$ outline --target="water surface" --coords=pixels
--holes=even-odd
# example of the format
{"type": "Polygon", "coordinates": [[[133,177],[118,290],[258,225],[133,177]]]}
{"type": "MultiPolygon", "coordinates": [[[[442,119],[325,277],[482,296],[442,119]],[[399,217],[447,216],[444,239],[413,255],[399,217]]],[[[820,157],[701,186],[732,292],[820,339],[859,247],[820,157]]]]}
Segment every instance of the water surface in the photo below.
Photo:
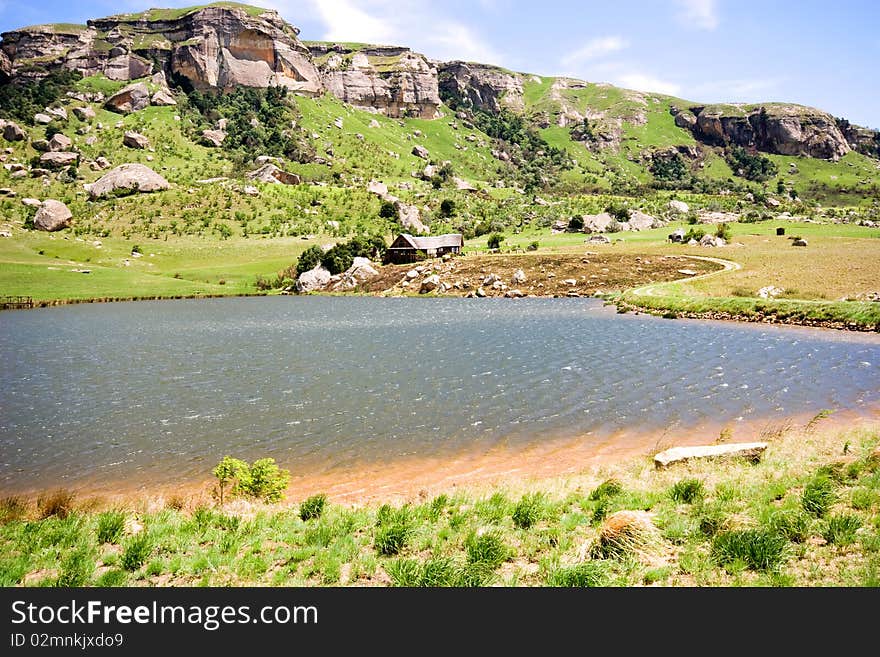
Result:
{"type": "Polygon", "coordinates": [[[78,305],[0,314],[0,490],[8,492],[94,483],[154,486],[204,479],[225,453],[251,460],[269,455],[297,472],[355,469],[364,464],[418,457],[438,457],[503,445],[512,449],[562,437],[598,442],[619,431],[671,430],[809,413],[825,408],[860,410],[880,402],[880,338],[811,330],[621,316],[591,299],[492,300],[329,297],[268,297],[78,305]]]}

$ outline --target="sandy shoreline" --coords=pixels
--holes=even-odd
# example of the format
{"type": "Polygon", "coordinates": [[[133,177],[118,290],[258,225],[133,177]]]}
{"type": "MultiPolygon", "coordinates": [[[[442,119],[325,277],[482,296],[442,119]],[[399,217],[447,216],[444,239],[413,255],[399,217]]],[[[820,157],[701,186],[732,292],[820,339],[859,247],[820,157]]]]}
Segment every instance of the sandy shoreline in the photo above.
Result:
{"type": "MultiPolygon", "coordinates": [[[[575,475],[601,475],[608,468],[648,457],[661,450],[676,445],[712,444],[716,441],[723,426],[706,426],[679,431],[617,432],[596,442],[595,435],[588,440],[579,436],[513,447],[500,444],[480,451],[464,451],[447,455],[398,459],[389,463],[374,462],[310,473],[297,472],[295,464],[279,464],[291,470],[291,481],[283,504],[294,504],[313,494],[324,493],[332,503],[355,506],[413,501],[461,488],[512,487],[575,475]]],[[[172,485],[150,485],[127,480],[123,482],[93,481],[67,488],[82,498],[91,498],[102,506],[164,503],[171,498],[184,499],[189,507],[212,502],[211,491],[215,482],[209,475],[204,478],[172,485]]],[[[734,431],[728,442],[773,439],[774,434],[782,429],[802,427],[810,421],[812,413],[759,419],[727,425],[734,431]]],[[[855,411],[841,411],[819,421],[823,429],[845,429],[880,426],[880,407],[855,411]]],[[[41,491],[30,491],[24,496],[37,497],[41,491]]]]}

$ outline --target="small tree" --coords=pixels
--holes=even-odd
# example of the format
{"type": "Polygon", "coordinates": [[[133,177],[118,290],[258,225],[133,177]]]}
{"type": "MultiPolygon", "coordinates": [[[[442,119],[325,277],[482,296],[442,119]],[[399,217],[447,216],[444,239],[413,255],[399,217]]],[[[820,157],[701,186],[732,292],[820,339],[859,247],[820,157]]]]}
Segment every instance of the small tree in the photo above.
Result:
{"type": "Polygon", "coordinates": [[[499,233],[494,233],[489,236],[487,241],[487,245],[489,249],[499,249],[501,244],[505,239],[503,235],[499,233]]]}
{"type": "Polygon", "coordinates": [[[323,249],[317,245],[313,245],[304,251],[300,256],[297,262],[296,271],[298,275],[303,273],[312,269],[322,262],[324,255],[323,249]]]}
{"type": "Polygon", "coordinates": [[[383,201],[380,208],[379,212],[379,216],[383,218],[394,219],[398,219],[399,215],[398,210],[394,203],[389,201],[383,201]]]}
{"type": "Polygon", "coordinates": [[[241,460],[233,458],[227,455],[222,460],[212,471],[213,475],[218,479],[219,485],[219,497],[221,506],[224,505],[226,488],[232,483],[234,489],[242,475],[248,472],[248,464],[241,460]]]}
{"type": "Polygon", "coordinates": [[[455,200],[446,198],[442,201],[440,207],[440,215],[443,217],[452,217],[455,213],[455,200]]]}

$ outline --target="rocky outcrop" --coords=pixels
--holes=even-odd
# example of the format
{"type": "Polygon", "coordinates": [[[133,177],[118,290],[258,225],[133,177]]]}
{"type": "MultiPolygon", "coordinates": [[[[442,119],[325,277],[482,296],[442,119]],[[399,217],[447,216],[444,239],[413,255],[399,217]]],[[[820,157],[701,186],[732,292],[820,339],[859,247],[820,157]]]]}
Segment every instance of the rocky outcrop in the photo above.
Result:
{"type": "Polygon", "coordinates": [[[53,199],[49,199],[42,202],[33,219],[35,228],[46,231],[56,231],[68,226],[72,218],[72,213],[64,203],[53,199]]]}
{"type": "Polygon", "coordinates": [[[258,181],[268,183],[280,183],[290,185],[295,185],[300,184],[301,180],[300,176],[282,170],[273,164],[267,163],[257,169],[246,174],[247,178],[258,181]]]}
{"type": "Polygon", "coordinates": [[[299,293],[306,293],[322,289],[329,284],[331,277],[330,272],[320,264],[314,268],[300,274],[296,282],[296,291],[299,293]]]}
{"type": "Polygon", "coordinates": [[[844,119],[836,119],[837,125],[852,149],[862,154],[877,158],[880,158],[880,132],[867,128],[852,124],[848,121],[844,119]]]}
{"type": "Polygon", "coordinates": [[[202,138],[204,143],[209,146],[216,147],[220,147],[222,144],[226,136],[225,132],[221,130],[206,129],[202,131],[202,138]]]}
{"type": "Polygon", "coordinates": [[[151,192],[168,189],[170,185],[163,177],[145,165],[134,163],[119,165],[93,183],[84,186],[90,197],[95,199],[110,195],[151,192]]]}
{"type": "Polygon", "coordinates": [[[339,44],[310,44],[309,49],[320,71],[324,86],[334,96],[354,106],[396,118],[407,117],[430,119],[437,117],[440,101],[437,68],[422,55],[403,47],[373,46],[357,49],[339,44]]]}
{"type": "Polygon", "coordinates": [[[406,231],[418,234],[426,234],[430,232],[430,228],[423,224],[419,210],[417,206],[406,204],[399,201],[394,201],[394,205],[397,210],[401,225],[406,231]]]}
{"type": "Polygon", "coordinates": [[[851,150],[850,146],[831,115],[817,109],[794,105],[775,104],[752,108],[746,106],[730,105],[703,107],[691,107],[689,111],[695,115],[697,121],[691,128],[695,137],[709,144],[739,146],[782,155],[798,155],[827,159],[837,159],[851,150]]]}
{"type": "Polygon", "coordinates": [[[37,76],[56,68],[78,70],[86,76],[100,74],[114,80],[132,80],[152,74],[156,66],[162,71],[182,77],[195,87],[231,89],[237,86],[265,87],[276,85],[307,93],[318,93],[322,87],[317,70],[311,62],[308,51],[297,39],[298,30],[287,23],[275,11],[224,5],[208,5],[171,17],[166,10],[149,10],[136,14],[126,14],[88,21],[86,26],[64,25],[42,25],[4,33],[1,47],[4,54],[0,64],[11,75],[37,76]]]}
{"type": "Polygon", "coordinates": [[[522,76],[508,72],[494,66],[457,61],[453,61],[439,65],[439,87],[441,95],[445,98],[451,98],[468,107],[494,112],[506,108],[516,111],[522,111],[524,107],[523,97],[522,76]]]}

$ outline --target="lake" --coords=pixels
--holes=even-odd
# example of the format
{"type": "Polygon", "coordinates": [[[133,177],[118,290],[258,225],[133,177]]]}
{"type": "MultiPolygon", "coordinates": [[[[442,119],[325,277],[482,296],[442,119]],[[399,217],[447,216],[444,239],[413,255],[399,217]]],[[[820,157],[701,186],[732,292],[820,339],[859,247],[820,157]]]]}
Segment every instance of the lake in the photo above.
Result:
{"type": "Polygon", "coordinates": [[[817,330],[620,315],[593,299],[447,299],[332,297],[266,297],[75,305],[0,314],[0,490],[10,494],[61,486],[162,486],[209,478],[211,468],[226,454],[249,460],[269,456],[297,472],[350,471],[407,459],[439,459],[500,446],[513,451],[549,441],[576,439],[586,450],[624,431],[678,435],[702,428],[815,413],[824,408],[858,411],[880,403],[880,337],[817,330]]]}

